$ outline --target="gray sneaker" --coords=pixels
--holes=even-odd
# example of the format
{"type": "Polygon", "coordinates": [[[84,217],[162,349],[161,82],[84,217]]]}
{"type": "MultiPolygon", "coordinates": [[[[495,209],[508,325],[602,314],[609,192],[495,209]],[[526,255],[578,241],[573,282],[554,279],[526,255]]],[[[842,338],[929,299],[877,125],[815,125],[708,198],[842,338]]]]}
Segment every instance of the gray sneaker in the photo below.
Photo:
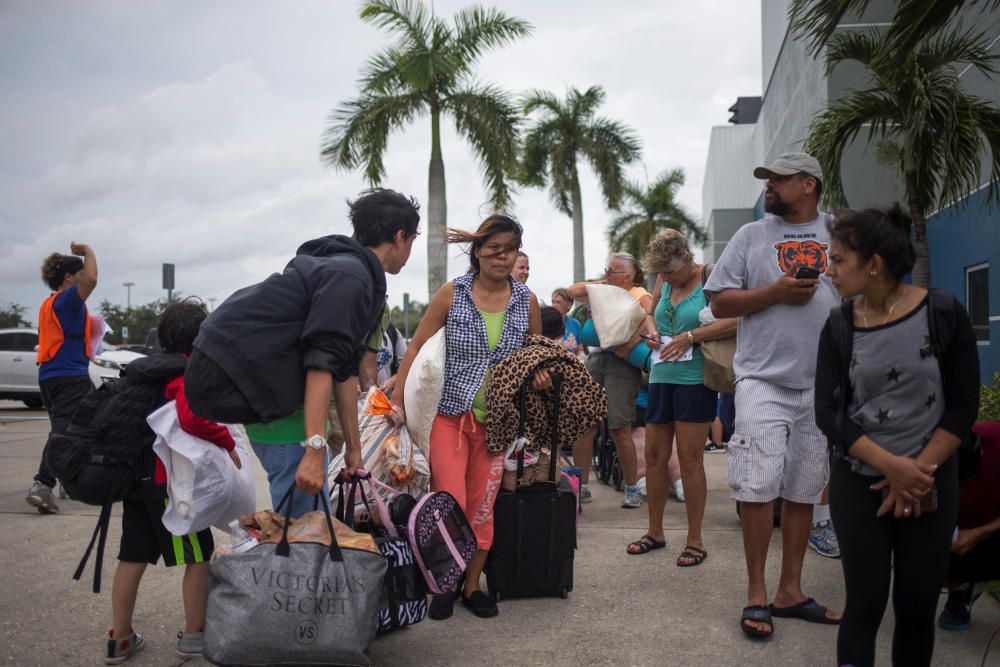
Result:
{"type": "Polygon", "coordinates": [[[580,488],[580,495],[579,502],[582,504],[590,503],[593,501],[591,492],[588,485],[582,484],[580,488]]]}
{"type": "Polygon", "coordinates": [[[115,639],[111,637],[112,632],[110,630],[108,634],[106,653],[104,659],[105,664],[112,665],[120,664],[126,661],[135,653],[144,648],[144,640],[142,636],[134,632],[127,637],[120,639],[115,639]]]}
{"type": "Polygon", "coordinates": [[[626,485],[622,504],[622,508],[637,508],[641,506],[641,495],[639,485],[626,485]]]}
{"type": "Polygon", "coordinates": [[[45,514],[50,513],[54,514],[58,512],[59,508],[53,496],[53,488],[46,485],[41,482],[36,481],[32,485],[26,497],[26,502],[31,505],[37,508],[38,512],[45,514]]]}
{"type": "Polygon", "coordinates": [[[182,631],[178,633],[178,641],[177,656],[184,658],[190,658],[201,657],[203,653],[203,632],[193,633],[186,633],[182,631]]]}

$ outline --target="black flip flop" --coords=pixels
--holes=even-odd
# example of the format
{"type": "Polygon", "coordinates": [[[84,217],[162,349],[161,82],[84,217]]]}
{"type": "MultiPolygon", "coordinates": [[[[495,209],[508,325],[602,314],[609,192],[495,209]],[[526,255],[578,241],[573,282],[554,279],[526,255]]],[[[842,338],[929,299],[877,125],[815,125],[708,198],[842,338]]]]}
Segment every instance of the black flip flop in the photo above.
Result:
{"type": "Polygon", "coordinates": [[[679,567],[692,567],[700,565],[707,557],[709,553],[705,550],[701,549],[688,544],[678,557],[676,564],[679,567]],[[692,562],[684,563],[680,561],[684,558],[691,559],[692,562]]]}
{"type": "Polygon", "coordinates": [[[774,605],[770,605],[770,612],[776,617],[798,619],[813,623],[831,625],[839,625],[840,619],[831,619],[826,616],[827,608],[819,604],[813,598],[809,598],[804,601],[795,605],[787,607],[778,607],[774,605]]]}
{"type": "Polygon", "coordinates": [[[765,605],[751,605],[743,608],[742,615],[740,621],[740,627],[747,636],[753,639],[766,639],[772,636],[774,632],[774,626],[770,611],[765,605]],[[746,621],[751,621],[761,623],[765,623],[771,627],[770,631],[763,631],[747,625],[746,621]]]}
{"type": "Polygon", "coordinates": [[[639,539],[628,544],[625,551],[630,555],[641,555],[657,549],[662,549],[666,547],[666,541],[657,540],[646,534],[639,539]],[[633,551],[629,547],[637,546],[637,550],[633,551]]]}

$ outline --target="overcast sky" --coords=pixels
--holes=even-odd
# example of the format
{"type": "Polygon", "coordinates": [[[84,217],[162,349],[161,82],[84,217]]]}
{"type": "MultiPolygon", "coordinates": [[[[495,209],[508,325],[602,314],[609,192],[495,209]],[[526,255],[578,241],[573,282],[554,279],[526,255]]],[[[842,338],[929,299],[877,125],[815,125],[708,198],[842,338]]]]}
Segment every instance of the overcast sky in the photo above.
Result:
{"type": "MultiPolygon", "coordinates": [[[[359,174],[332,170],[321,163],[317,152],[330,110],[356,93],[356,79],[366,58],[387,43],[387,35],[358,20],[358,2],[343,0],[250,1],[4,0],[0,5],[0,230],[0,301],[27,305],[32,320],[48,291],[39,278],[40,260],[51,251],[67,252],[71,240],[89,243],[97,253],[101,281],[92,301],[126,302],[125,281],[134,282],[133,305],[161,297],[161,262],[175,263],[177,290],[220,302],[233,291],[281,269],[302,241],[330,233],[350,233],[344,202],[366,186],[359,174]]],[[[608,97],[601,113],[632,126],[643,140],[643,160],[628,172],[642,182],[669,168],[682,167],[688,176],[679,200],[700,220],[701,189],[711,125],[725,124],[736,96],[761,94],[760,2],[749,0],[543,0],[498,0],[494,5],[535,25],[534,36],[482,58],[479,77],[516,92],[539,87],[563,95],[568,86],[603,85],[608,97]]],[[[513,207],[526,229],[525,248],[531,258],[530,286],[546,300],[552,289],[572,280],[571,222],[552,207],[544,191],[521,191],[513,207]]],[[[475,156],[446,121],[443,144],[450,226],[474,228],[488,208],[475,156]]],[[[426,205],[430,129],[426,116],[388,139],[386,186],[414,195],[426,205]]],[[[594,177],[585,166],[582,179],[588,276],[600,273],[607,250],[605,228],[611,215],[604,207],[594,177]]],[[[426,236],[421,237],[404,272],[389,279],[390,304],[401,305],[403,292],[426,302],[426,236]]],[[[463,274],[468,261],[452,248],[448,276],[463,274]]],[[[436,12],[444,17],[471,3],[436,0],[436,12]]]]}

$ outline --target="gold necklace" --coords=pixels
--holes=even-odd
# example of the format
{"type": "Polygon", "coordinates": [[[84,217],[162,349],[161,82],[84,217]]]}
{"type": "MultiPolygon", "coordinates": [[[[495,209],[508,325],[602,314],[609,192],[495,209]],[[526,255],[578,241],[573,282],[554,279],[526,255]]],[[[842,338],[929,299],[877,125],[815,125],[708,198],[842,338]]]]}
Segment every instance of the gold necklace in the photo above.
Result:
{"type": "MultiPolygon", "coordinates": [[[[884,326],[892,315],[894,309],[902,300],[906,292],[906,286],[904,282],[903,289],[899,296],[893,304],[887,309],[886,314],[880,326],[884,326]]],[[[863,321],[866,328],[869,328],[868,317],[868,300],[865,296],[864,303],[864,308],[862,314],[863,321]]]]}

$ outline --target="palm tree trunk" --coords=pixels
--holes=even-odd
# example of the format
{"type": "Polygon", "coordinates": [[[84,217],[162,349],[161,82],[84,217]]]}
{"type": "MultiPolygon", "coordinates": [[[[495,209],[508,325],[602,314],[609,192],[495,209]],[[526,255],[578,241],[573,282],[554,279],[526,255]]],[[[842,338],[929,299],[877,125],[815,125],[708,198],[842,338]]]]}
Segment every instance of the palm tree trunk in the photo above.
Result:
{"type": "Polygon", "coordinates": [[[905,172],[906,193],[909,211],[913,224],[915,255],[915,262],[913,272],[913,284],[919,287],[926,288],[931,287],[931,273],[929,251],[927,242],[925,213],[920,201],[916,176],[913,172],[905,172]]]}
{"type": "Polygon", "coordinates": [[[583,219],[582,200],[578,177],[574,166],[571,185],[573,233],[573,269],[574,283],[586,280],[584,253],[583,219]]]}
{"type": "Polygon", "coordinates": [[[435,107],[431,109],[432,131],[432,148],[429,166],[429,190],[427,212],[428,272],[428,301],[445,282],[447,273],[446,230],[447,216],[445,176],[441,150],[440,129],[440,109],[435,107]]]}

